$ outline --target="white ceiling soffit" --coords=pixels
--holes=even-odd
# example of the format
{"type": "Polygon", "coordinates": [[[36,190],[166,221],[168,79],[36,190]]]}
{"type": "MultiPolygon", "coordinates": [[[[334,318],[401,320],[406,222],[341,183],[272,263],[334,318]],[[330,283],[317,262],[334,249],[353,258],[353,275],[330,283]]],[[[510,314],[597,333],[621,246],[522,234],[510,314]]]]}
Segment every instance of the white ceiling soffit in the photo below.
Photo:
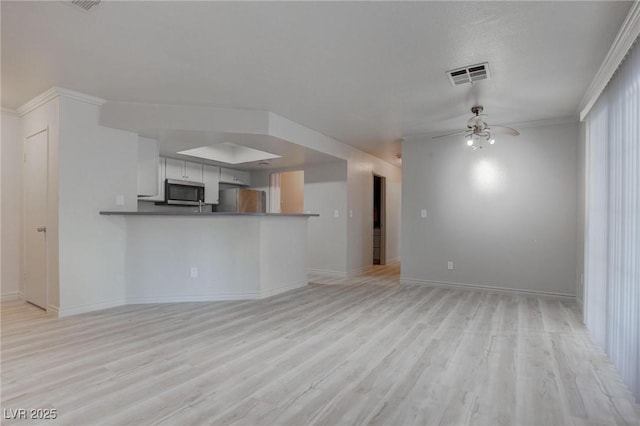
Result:
{"type": "Polygon", "coordinates": [[[640,1],[636,1],[632,6],[612,45],[595,77],[584,96],[579,106],[580,114],[580,121],[583,121],[616,71],[635,41],[640,37],[640,1]]]}
{"type": "Polygon", "coordinates": [[[228,142],[200,147],[177,152],[179,154],[205,159],[234,165],[252,162],[269,160],[282,157],[281,156],[256,149],[228,142]]]}
{"type": "Polygon", "coordinates": [[[63,2],[1,1],[1,26],[2,106],[13,109],[55,85],[113,101],[200,106],[268,111],[394,163],[401,136],[457,129],[473,104],[482,104],[496,125],[573,115],[632,5],[628,2],[591,1],[567,2],[128,2],[103,2],[89,13],[81,13],[63,2]],[[491,79],[452,88],[444,72],[462,65],[490,62],[491,79]]]}

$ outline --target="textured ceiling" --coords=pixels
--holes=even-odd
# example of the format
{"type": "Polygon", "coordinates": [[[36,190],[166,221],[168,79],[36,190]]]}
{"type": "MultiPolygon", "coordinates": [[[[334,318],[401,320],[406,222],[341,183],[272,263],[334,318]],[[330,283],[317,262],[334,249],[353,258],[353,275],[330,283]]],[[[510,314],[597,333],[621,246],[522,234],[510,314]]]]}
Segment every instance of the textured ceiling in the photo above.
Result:
{"type": "Polygon", "coordinates": [[[626,2],[248,2],[105,2],[88,14],[61,2],[2,2],[2,107],[14,108],[54,85],[117,101],[216,106],[268,110],[381,157],[394,160],[401,136],[454,129],[464,126],[472,104],[482,103],[491,123],[501,124],[572,116],[610,46],[632,2],[626,2]],[[493,79],[470,86],[451,87],[444,72],[450,68],[488,61],[493,79]]]}

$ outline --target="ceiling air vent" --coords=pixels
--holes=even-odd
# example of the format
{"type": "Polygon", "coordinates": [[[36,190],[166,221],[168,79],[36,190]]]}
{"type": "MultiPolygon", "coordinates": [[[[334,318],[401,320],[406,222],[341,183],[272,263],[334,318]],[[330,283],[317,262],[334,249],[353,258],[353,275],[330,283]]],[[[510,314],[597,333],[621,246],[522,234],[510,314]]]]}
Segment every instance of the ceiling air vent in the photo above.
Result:
{"type": "Polygon", "coordinates": [[[71,3],[72,5],[85,11],[85,12],[89,12],[92,9],[100,4],[101,0],[72,0],[71,3]]]}
{"type": "Polygon", "coordinates": [[[479,64],[473,65],[455,69],[447,71],[447,75],[452,85],[457,86],[466,84],[470,84],[477,81],[488,79],[490,78],[489,67],[487,62],[479,64]]]}

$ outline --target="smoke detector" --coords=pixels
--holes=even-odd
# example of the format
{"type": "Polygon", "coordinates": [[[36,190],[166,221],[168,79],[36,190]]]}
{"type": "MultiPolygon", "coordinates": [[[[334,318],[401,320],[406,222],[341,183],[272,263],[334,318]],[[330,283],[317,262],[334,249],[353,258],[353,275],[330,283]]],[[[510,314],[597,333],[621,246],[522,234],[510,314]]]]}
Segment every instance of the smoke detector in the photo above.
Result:
{"type": "Polygon", "coordinates": [[[446,73],[449,79],[450,83],[454,86],[469,84],[472,84],[477,81],[490,79],[490,75],[488,62],[477,64],[463,67],[447,71],[446,73]]]}
{"type": "Polygon", "coordinates": [[[88,12],[100,4],[101,0],[72,0],[71,5],[78,9],[80,9],[86,12],[88,12]]]}

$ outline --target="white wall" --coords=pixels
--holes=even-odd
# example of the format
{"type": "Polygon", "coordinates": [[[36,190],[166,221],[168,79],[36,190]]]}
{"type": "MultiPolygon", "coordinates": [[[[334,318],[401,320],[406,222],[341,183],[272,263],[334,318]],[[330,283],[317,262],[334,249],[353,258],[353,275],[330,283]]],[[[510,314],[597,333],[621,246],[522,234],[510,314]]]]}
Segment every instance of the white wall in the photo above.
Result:
{"type": "Polygon", "coordinates": [[[99,216],[99,210],[137,210],[137,135],[130,132],[103,127],[98,124],[100,106],[62,97],[60,101],[59,195],[60,315],[67,315],[122,304],[126,293],[125,282],[126,226],[123,217],[99,216]],[[124,196],[124,205],[117,205],[116,200],[118,195],[124,196]]]}
{"type": "Polygon", "coordinates": [[[306,285],[306,253],[300,248],[306,246],[306,235],[307,217],[205,217],[129,216],[125,219],[127,223],[126,273],[127,279],[126,303],[146,303],[219,300],[256,299],[306,285]],[[191,279],[190,272],[192,267],[198,268],[198,276],[191,279]]]}
{"type": "Polygon", "coordinates": [[[21,138],[20,120],[17,114],[3,111],[1,117],[0,177],[1,210],[0,214],[1,222],[0,227],[1,231],[0,290],[2,301],[18,299],[21,292],[21,233],[22,175],[23,153],[21,138]]]}
{"type": "Polygon", "coordinates": [[[584,291],[585,245],[585,228],[586,206],[586,127],[585,122],[580,122],[579,129],[580,133],[578,147],[578,174],[577,178],[578,186],[577,219],[577,241],[576,264],[576,299],[583,306],[584,291]]]}
{"type": "Polygon", "coordinates": [[[402,194],[402,280],[406,282],[493,287],[529,292],[573,296],[576,289],[578,139],[579,133],[578,124],[570,124],[521,128],[521,137],[500,137],[495,145],[476,151],[467,148],[460,136],[435,140],[428,138],[407,140],[403,145],[404,179],[402,194]],[[421,209],[426,209],[428,217],[423,220],[420,216],[421,209]],[[447,261],[454,261],[454,270],[447,270],[447,261]]]}
{"type": "MultiPolygon", "coordinates": [[[[338,276],[346,276],[347,268],[347,161],[337,161],[336,162],[306,165],[296,170],[304,170],[304,212],[319,213],[320,217],[311,217],[308,222],[308,267],[310,272],[338,276]],[[334,217],[334,210],[338,210],[338,218],[334,217]]],[[[269,178],[270,174],[279,170],[252,172],[252,188],[269,192],[269,178]]]]}
{"type": "Polygon", "coordinates": [[[398,200],[401,196],[399,192],[403,174],[401,169],[380,159],[275,114],[269,113],[269,135],[277,137],[346,160],[348,169],[347,174],[347,262],[345,272],[349,275],[356,274],[370,267],[373,262],[373,173],[387,178],[387,244],[386,251],[388,259],[396,260],[400,242],[399,223],[400,217],[400,205],[390,204],[390,200],[398,200]]]}

